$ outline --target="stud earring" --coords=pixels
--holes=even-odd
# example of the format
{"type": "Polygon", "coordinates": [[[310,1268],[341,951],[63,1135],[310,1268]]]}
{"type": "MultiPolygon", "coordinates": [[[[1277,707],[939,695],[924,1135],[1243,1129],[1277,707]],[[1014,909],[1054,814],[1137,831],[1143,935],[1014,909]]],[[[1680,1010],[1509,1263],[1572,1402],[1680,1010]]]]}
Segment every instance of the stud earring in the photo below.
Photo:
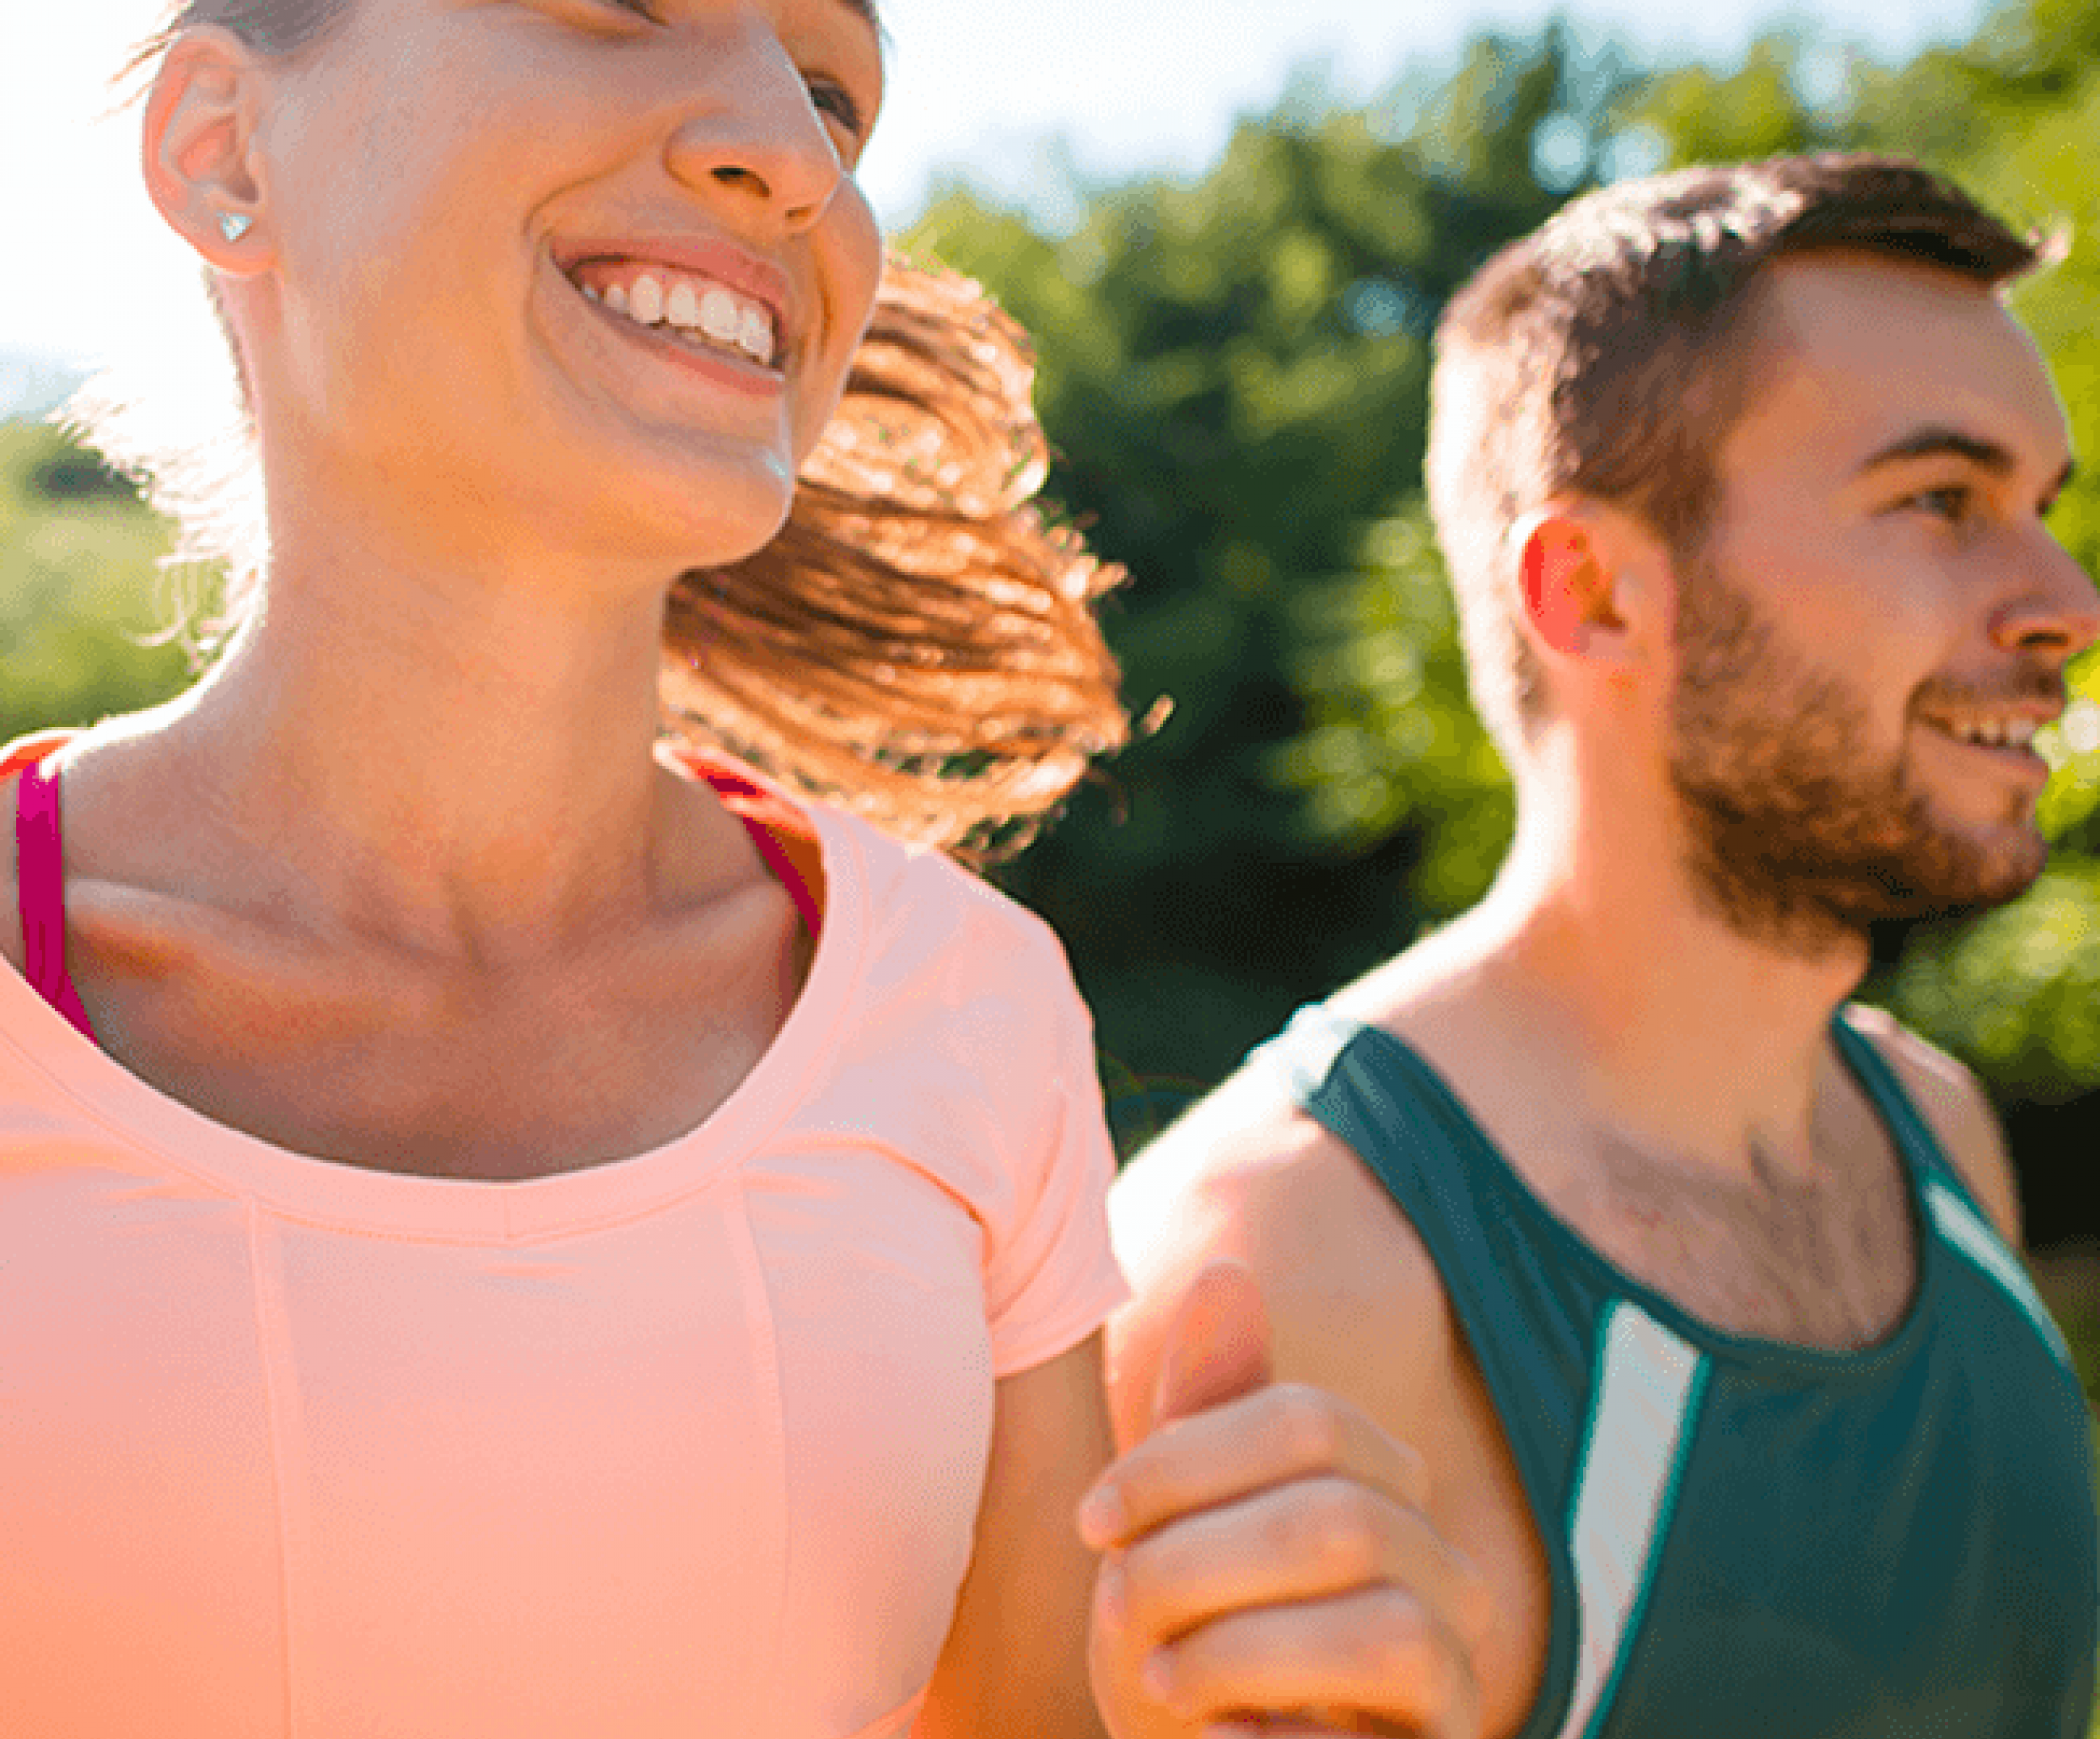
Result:
{"type": "Polygon", "coordinates": [[[219,226],[225,240],[230,244],[238,243],[253,227],[253,218],[244,214],[229,212],[220,214],[219,226]]]}

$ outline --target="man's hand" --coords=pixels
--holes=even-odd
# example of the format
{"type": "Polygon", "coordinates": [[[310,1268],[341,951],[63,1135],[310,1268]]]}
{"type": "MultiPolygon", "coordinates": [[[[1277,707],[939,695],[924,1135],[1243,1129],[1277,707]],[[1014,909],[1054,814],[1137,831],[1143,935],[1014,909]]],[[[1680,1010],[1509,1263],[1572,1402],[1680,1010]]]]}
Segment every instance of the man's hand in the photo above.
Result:
{"type": "Polygon", "coordinates": [[[1481,1578],[1429,1525],[1424,1463],[1352,1406],[1321,1390],[1273,1381],[1267,1318],[1254,1280],[1235,1264],[1205,1268],[1184,1302],[1162,1358],[1151,1435],[1109,1469],[1080,1510],[1082,1535],[1104,1556],[1096,1591],[1090,1646],[1094,1689],[1116,1739],[1260,1734],[1276,1739],[1350,1732],[1478,1739],[1480,1697],[1471,1662],[1490,1618],[1481,1578]]]}

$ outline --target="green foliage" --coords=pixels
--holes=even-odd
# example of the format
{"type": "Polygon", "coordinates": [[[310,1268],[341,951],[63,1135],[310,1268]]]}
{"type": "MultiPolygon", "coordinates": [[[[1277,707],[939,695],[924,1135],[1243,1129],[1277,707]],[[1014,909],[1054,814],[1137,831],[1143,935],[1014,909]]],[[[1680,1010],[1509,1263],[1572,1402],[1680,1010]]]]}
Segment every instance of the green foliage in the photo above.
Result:
{"type": "Polygon", "coordinates": [[[1913,942],[1894,979],[1887,1000],[1901,1019],[1979,1066],[2002,1095],[2040,1104],[2069,1097],[2100,1085],[2100,863],[2080,854],[2059,853],[2058,861],[2027,896],[1948,936],[1922,937],[1913,942]]]}
{"type": "Polygon", "coordinates": [[[1850,67],[1847,85],[1829,100],[1822,100],[1816,75],[1823,47],[1797,31],[1767,33],[1753,45],[1742,65],[1727,74],[1697,64],[1648,82],[1631,93],[1621,121],[1652,129],[1674,164],[1744,161],[1850,144],[1857,123],[1846,98],[1855,95],[1866,69],[1850,67]]]}
{"type": "Polygon", "coordinates": [[[1037,404],[1059,457],[1051,491],[1135,577],[1107,618],[1137,711],[1170,696],[1172,715],[1003,880],[1066,936],[1109,1053],[1140,1078],[1215,1080],[1299,1001],[1370,965],[1480,891],[1507,834],[1500,774],[1471,719],[1434,557],[1418,529],[1429,329],[1446,297],[1495,248],[1545,218],[1566,192],[1541,181],[1535,141],[1548,125],[1586,141],[1627,75],[1618,59],[1557,28],[1533,40],[1482,38],[1449,81],[1353,112],[1301,88],[1284,115],[1240,127],[1214,171],[1190,185],[1157,179],[1093,191],[1078,227],[1054,236],[958,187],[936,201],[907,241],[983,280],[1035,334],[1043,367],[1037,404]]]}
{"type": "Polygon", "coordinates": [[[1724,72],[1700,64],[1665,69],[1628,88],[1616,121],[1653,128],[1670,162],[1719,161],[1826,148],[1887,149],[1957,169],[1997,143],[2019,141],[2042,117],[2072,105],[2100,58],[2100,7],[2091,0],[2001,0],[1971,41],[1928,51],[1901,66],[1882,64],[1854,42],[1818,27],[1795,24],[1768,32],[1754,45],[1740,65],[1724,72]]]}
{"type": "Polygon", "coordinates": [[[1485,894],[1514,831],[1514,798],[1505,768],[1467,699],[1465,673],[1450,586],[1425,507],[1418,498],[1364,536],[1357,573],[1307,589],[1299,602],[1299,651],[1294,673],[1308,700],[1308,729],[1280,751],[1277,768],[1282,783],[1301,796],[1303,827],[1316,842],[1361,852],[1405,832],[1422,842],[1411,874],[1418,915],[1427,923],[1456,916],[1485,894]]]}
{"type": "Polygon", "coordinates": [[[0,425],[0,743],[43,726],[82,722],[157,703],[178,691],[188,678],[186,654],[165,640],[164,623],[157,622],[157,562],[169,544],[166,532],[125,484],[49,427],[0,425]]]}

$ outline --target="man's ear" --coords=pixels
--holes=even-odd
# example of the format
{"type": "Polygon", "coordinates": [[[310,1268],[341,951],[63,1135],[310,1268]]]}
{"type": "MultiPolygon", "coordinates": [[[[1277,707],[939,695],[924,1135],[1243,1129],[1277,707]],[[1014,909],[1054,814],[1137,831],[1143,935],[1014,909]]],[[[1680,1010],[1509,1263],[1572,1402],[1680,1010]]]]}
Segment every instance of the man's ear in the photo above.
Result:
{"type": "Polygon", "coordinates": [[[1668,632],[1666,572],[1657,566],[1660,545],[1623,514],[1595,503],[1577,500],[1551,503],[1520,523],[1515,536],[1521,606],[1531,631],[1547,658],[1581,665],[1595,675],[1623,683],[1637,674],[1656,633],[1668,632]]]}
{"type": "Polygon", "coordinates": [[[216,26],[185,30],[171,46],[149,93],[143,120],[143,171],[148,196],[165,221],[214,268],[232,276],[251,276],[267,268],[272,245],[260,179],[254,170],[254,133],[264,70],[253,53],[233,33],[216,26]]]}

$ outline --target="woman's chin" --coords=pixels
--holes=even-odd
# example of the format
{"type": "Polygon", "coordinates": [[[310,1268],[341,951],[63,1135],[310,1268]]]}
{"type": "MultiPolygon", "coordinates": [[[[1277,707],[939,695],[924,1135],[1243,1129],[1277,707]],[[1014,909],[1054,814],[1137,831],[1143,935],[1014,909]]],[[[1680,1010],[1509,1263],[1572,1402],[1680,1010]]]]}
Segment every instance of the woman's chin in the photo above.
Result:
{"type": "Polygon", "coordinates": [[[677,568],[727,566],[744,559],[773,541],[785,527],[795,505],[796,484],[783,461],[756,461],[732,468],[717,465],[667,478],[644,497],[629,473],[624,493],[630,507],[608,531],[626,542],[641,541],[676,556],[677,568]]]}

